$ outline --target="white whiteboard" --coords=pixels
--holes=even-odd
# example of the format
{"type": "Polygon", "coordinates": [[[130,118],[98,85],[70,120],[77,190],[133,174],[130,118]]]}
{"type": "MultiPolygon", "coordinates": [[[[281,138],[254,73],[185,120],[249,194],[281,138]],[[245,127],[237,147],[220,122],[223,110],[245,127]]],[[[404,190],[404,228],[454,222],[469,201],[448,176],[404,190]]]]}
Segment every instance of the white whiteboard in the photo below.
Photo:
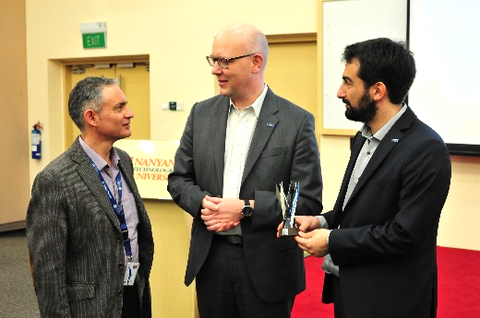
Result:
{"type": "Polygon", "coordinates": [[[480,46],[480,20],[478,16],[480,12],[480,0],[457,0],[453,2],[448,0],[411,0],[410,48],[414,54],[417,68],[417,75],[410,91],[408,103],[420,119],[430,126],[440,134],[446,143],[459,144],[480,145],[480,107],[479,90],[480,60],[479,56],[480,46]]]}
{"type": "Polygon", "coordinates": [[[345,46],[357,42],[380,37],[387,37],[397,41],[406,41],[407,27],[407,0],[340,0],[323,2],[323,129],[353,129],[358,130],[362,124],[348,120],[345,116],[344,104],[336,96],[337,92],[342,81],[342,75],[344,68],[344,64],[341,59],[345,46]]]}

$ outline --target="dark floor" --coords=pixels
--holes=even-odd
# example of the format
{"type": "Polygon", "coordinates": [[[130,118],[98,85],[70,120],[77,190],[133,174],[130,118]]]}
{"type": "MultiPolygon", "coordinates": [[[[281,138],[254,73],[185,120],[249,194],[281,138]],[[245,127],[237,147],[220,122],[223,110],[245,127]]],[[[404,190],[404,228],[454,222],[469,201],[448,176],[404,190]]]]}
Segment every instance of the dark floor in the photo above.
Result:
{"type": "Polygon", "coordinates": [[[29,265],[27,244],[24,230],[18,230],[0,233],[0,313],[0,317],[5,318],[31,318],[40,317],[37,302],[32,284],[29,265]]]}

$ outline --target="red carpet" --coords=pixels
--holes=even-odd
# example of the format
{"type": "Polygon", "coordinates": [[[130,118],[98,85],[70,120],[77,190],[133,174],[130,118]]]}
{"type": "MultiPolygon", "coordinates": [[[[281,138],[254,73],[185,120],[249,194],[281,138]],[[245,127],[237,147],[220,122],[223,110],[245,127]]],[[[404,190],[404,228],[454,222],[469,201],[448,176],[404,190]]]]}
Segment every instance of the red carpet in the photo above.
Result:
{"type": "MultiPolygon", "coordinates": [[[[442,247],[437,247],[438,273],[438,311],[437,318],[476,318],[480,317],[480,251],[476,251],[442,247]]],[[[292,318],[333,318],[333,304],[323,304],[321,301],[321,296],[324,274],[321,268],[322,260],[314,257],[307,257],[305,261],[307,280],[307,289],[297,296],[292,314],[292,318]]]]}

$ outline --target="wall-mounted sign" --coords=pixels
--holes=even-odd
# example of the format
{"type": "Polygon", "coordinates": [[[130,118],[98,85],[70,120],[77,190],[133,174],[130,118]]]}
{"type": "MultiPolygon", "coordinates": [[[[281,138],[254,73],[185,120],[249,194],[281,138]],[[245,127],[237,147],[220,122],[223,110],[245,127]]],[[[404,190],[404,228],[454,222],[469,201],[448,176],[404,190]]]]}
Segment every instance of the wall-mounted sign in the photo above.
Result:
{"type": "Polygon", "coordinates": [[[174,165],[174,157],[180,141],[139,140],[122,139],[117,141],[114,146],[126,151],[130,156],[132,160],[134,172],[134,178],[137,184],[140,194],[142,198],[157,199],[172,199],[167,190],[168,174],[173,171],[174,165]]]}
{"type": "Polygon", "coordinates": [[[94,22],[92,23],[81,23],[80,27],[82,35],[83,48],[87,49],[94,48],[106,48],[106,34],[107,22],[94,22]]]}

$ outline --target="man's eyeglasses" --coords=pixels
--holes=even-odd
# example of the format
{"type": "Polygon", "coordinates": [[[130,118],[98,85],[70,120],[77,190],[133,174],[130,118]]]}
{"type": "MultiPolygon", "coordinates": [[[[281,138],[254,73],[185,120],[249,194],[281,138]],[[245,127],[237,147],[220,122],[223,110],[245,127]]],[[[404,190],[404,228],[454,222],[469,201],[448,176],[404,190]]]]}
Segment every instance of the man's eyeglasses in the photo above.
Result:
{"type": "Polygon", "coordinates": [[[219,67],[223,69],[227,69],[229,66],[229,62],[234,60],[242,58],[251,56],[257,53],[249,53],[251,54],[247,54],[235,57],[230,58],[214,57],[210,55],[211,56],[206,56],[207,61],[211,67],[213,67],[216,61],[218,63],[219,67]]]}

